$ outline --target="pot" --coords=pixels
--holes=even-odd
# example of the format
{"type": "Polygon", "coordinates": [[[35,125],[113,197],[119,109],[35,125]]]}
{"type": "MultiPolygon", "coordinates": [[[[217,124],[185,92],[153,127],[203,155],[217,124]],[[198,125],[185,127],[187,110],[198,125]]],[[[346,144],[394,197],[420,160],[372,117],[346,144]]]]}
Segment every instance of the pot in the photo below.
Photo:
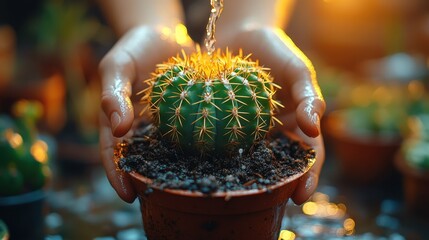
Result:
{"type": "Polygon", "coordinates": [[[395,157],[395,165],[398,170],[403,176],[403,190],[405,205],[409,213],[417,214],[423,216],[427,216],[429,213],[429,188],[428,190],[429,182],[429,171],[427,170],[425,171],[414,167],[409,165],[402,152],[398,151],[395,157]]]}
{"type": "Polygon", "coordinates": [[[403,139],[399,136],[363,135],[357,135],[351,132],[347,123],[342,115],[345,113],[341,110],[336,110],[326,116],[323,123],[324,131],[329,146],[333,152],[335,159],[338,163],[339,171],[340,175],[352,183],[360,185],[366,185],[381,181],[394,175],[394,166],[393,162],[395,153],[399,150],[403,139]]]}
{"type": "Polygon", "coordinates": [[[0,197],[0,219],[4,221],[9,231],[10,238],[11,240],[18,239],[29,239],[40,240],[44,239],[44,214],[43,214],[46,195],[46,191],[42,189],[14,196],[0,197]]]}
{"type": "Polygon", "coordinates": [[[130,173],[135,189],[138,194],[144,226],[148,239],[209,239],[232,239],[237,240],[242,239],[277,240],[288,199],[290,198],[302,175],[312,167],[314,161],[311,162],[303,173],[294,175],[276,184],[263,189],[245,190],[225,192],[219,192],[209,195],[204,195],[199,192],[169,189],[160,189],[155,186],[151,186],[152,192],[147,194],[148,187],[153,181],[135,172],[130,173]]]}

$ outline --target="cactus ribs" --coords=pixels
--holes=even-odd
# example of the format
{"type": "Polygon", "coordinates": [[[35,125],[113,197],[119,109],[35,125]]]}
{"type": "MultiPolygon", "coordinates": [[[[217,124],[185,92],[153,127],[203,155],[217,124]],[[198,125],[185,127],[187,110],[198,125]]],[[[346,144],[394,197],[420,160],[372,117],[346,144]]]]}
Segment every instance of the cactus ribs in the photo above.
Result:
{"type": "Polygon", "coordinates": [[[184,53],[182,57],[172,58],[167,62],[158,66],[153,78],[146,81],[150,86],[144,92],[142,100],[149,108],[153,118],[153,122],[164,137],[184,150],[197,151],[203,153],[216,151],[224,153],[234,151],[240,148],[247,151],[255,143],[263,139],[277,120],[274,116],[276,110],[283,105],[273,99],[273,95],[279,87],[273,83],[272,79],[268,72],[256,62],[251,61],[248,56],[243,57],[241,52],[236,57],[227,51],[223,53],[219,50],[211,55],[198,51],[188,56],[184,53]]]}
{"type": "Polygon", "coordinates": [[[236,57],[227,51],[223,53],[219,50],[211,55],[198,51],[192,54],[175,57],[159,65],[152,78],[146,81],[149,87],[143,91],[142,103],[147,104],[147,109],[152,115],[152,124],[145,128],[138,128],[130,142],[120,144],[115,152],[119,167],[125,171],[135,171],[153,180],[156,185],[168,188],[185,189],[207,193],[254,188],[263,188],[304,170],[315,157],[315,151],[284,136],[269,141],[268,134],[276,122],[280,123],[274,116],[279,107],[283,106],[272,97],[279,87],[275,85],[267,70],[240,52],[236,57]]]}

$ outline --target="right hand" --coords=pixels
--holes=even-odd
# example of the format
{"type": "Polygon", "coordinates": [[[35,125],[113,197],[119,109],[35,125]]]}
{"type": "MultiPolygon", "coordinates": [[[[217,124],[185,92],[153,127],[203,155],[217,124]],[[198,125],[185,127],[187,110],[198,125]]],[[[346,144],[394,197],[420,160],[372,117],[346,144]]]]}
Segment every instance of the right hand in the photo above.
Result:
{"type": "Polygon", "coordinates": [[[132,186],[128,175],[118,169],[117,164],[113,158],[114,149],[117,143],[121,142],[122,138],[132,134],[131,130],[135,118],[135,114],[141,113],[135,110],[138,103],[137,93],[145,88],[144,84],[144,80],[150,78],[150,74],[155,70],[156,64],[161,63],[169,58],[178,54],[183,49],[192,49],[194,45],[191,39],[184,30],[177,33],[177,28],[175,29],[142,25],[134,28],[128,31],[103,58],[100,64],[100,72],[102,79],[102,87],[100,121],[100,139],[101,157],[109,182],[123,200],[127,202],[133,202],[136,197],[136,194],[132,186]]]}

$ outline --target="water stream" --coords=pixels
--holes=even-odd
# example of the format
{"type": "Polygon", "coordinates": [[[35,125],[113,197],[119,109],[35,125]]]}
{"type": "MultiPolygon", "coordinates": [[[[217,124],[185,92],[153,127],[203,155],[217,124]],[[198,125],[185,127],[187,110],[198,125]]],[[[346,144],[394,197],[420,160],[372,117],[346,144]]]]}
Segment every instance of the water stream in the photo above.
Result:
{"type": "Polygon", "coordinates": [[[209,20],[206,29],[206,37],[204,43],[209,55],[210,55],[214,52],[215,48],[215,41],[216,43],[215,34],[216,28],[215,24],[217,20],[220,16],[222,12],[223,8],[223,0],[210,0],[211,6],[211,10],[209,20]]]}

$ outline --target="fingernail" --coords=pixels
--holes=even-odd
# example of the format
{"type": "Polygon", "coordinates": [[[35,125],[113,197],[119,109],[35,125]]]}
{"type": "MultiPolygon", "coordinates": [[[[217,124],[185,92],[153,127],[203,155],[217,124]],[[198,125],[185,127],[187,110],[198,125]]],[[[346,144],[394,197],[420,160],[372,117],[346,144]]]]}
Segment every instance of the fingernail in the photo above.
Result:
{"type": "Polygon", "coordinates": [[[111,115],[110,120],[113,133],[114,132],[115,132],[117,127],[118,127],[121,122],[121,118],[119,114],[117,112],[113,112],[111,115]]]}

